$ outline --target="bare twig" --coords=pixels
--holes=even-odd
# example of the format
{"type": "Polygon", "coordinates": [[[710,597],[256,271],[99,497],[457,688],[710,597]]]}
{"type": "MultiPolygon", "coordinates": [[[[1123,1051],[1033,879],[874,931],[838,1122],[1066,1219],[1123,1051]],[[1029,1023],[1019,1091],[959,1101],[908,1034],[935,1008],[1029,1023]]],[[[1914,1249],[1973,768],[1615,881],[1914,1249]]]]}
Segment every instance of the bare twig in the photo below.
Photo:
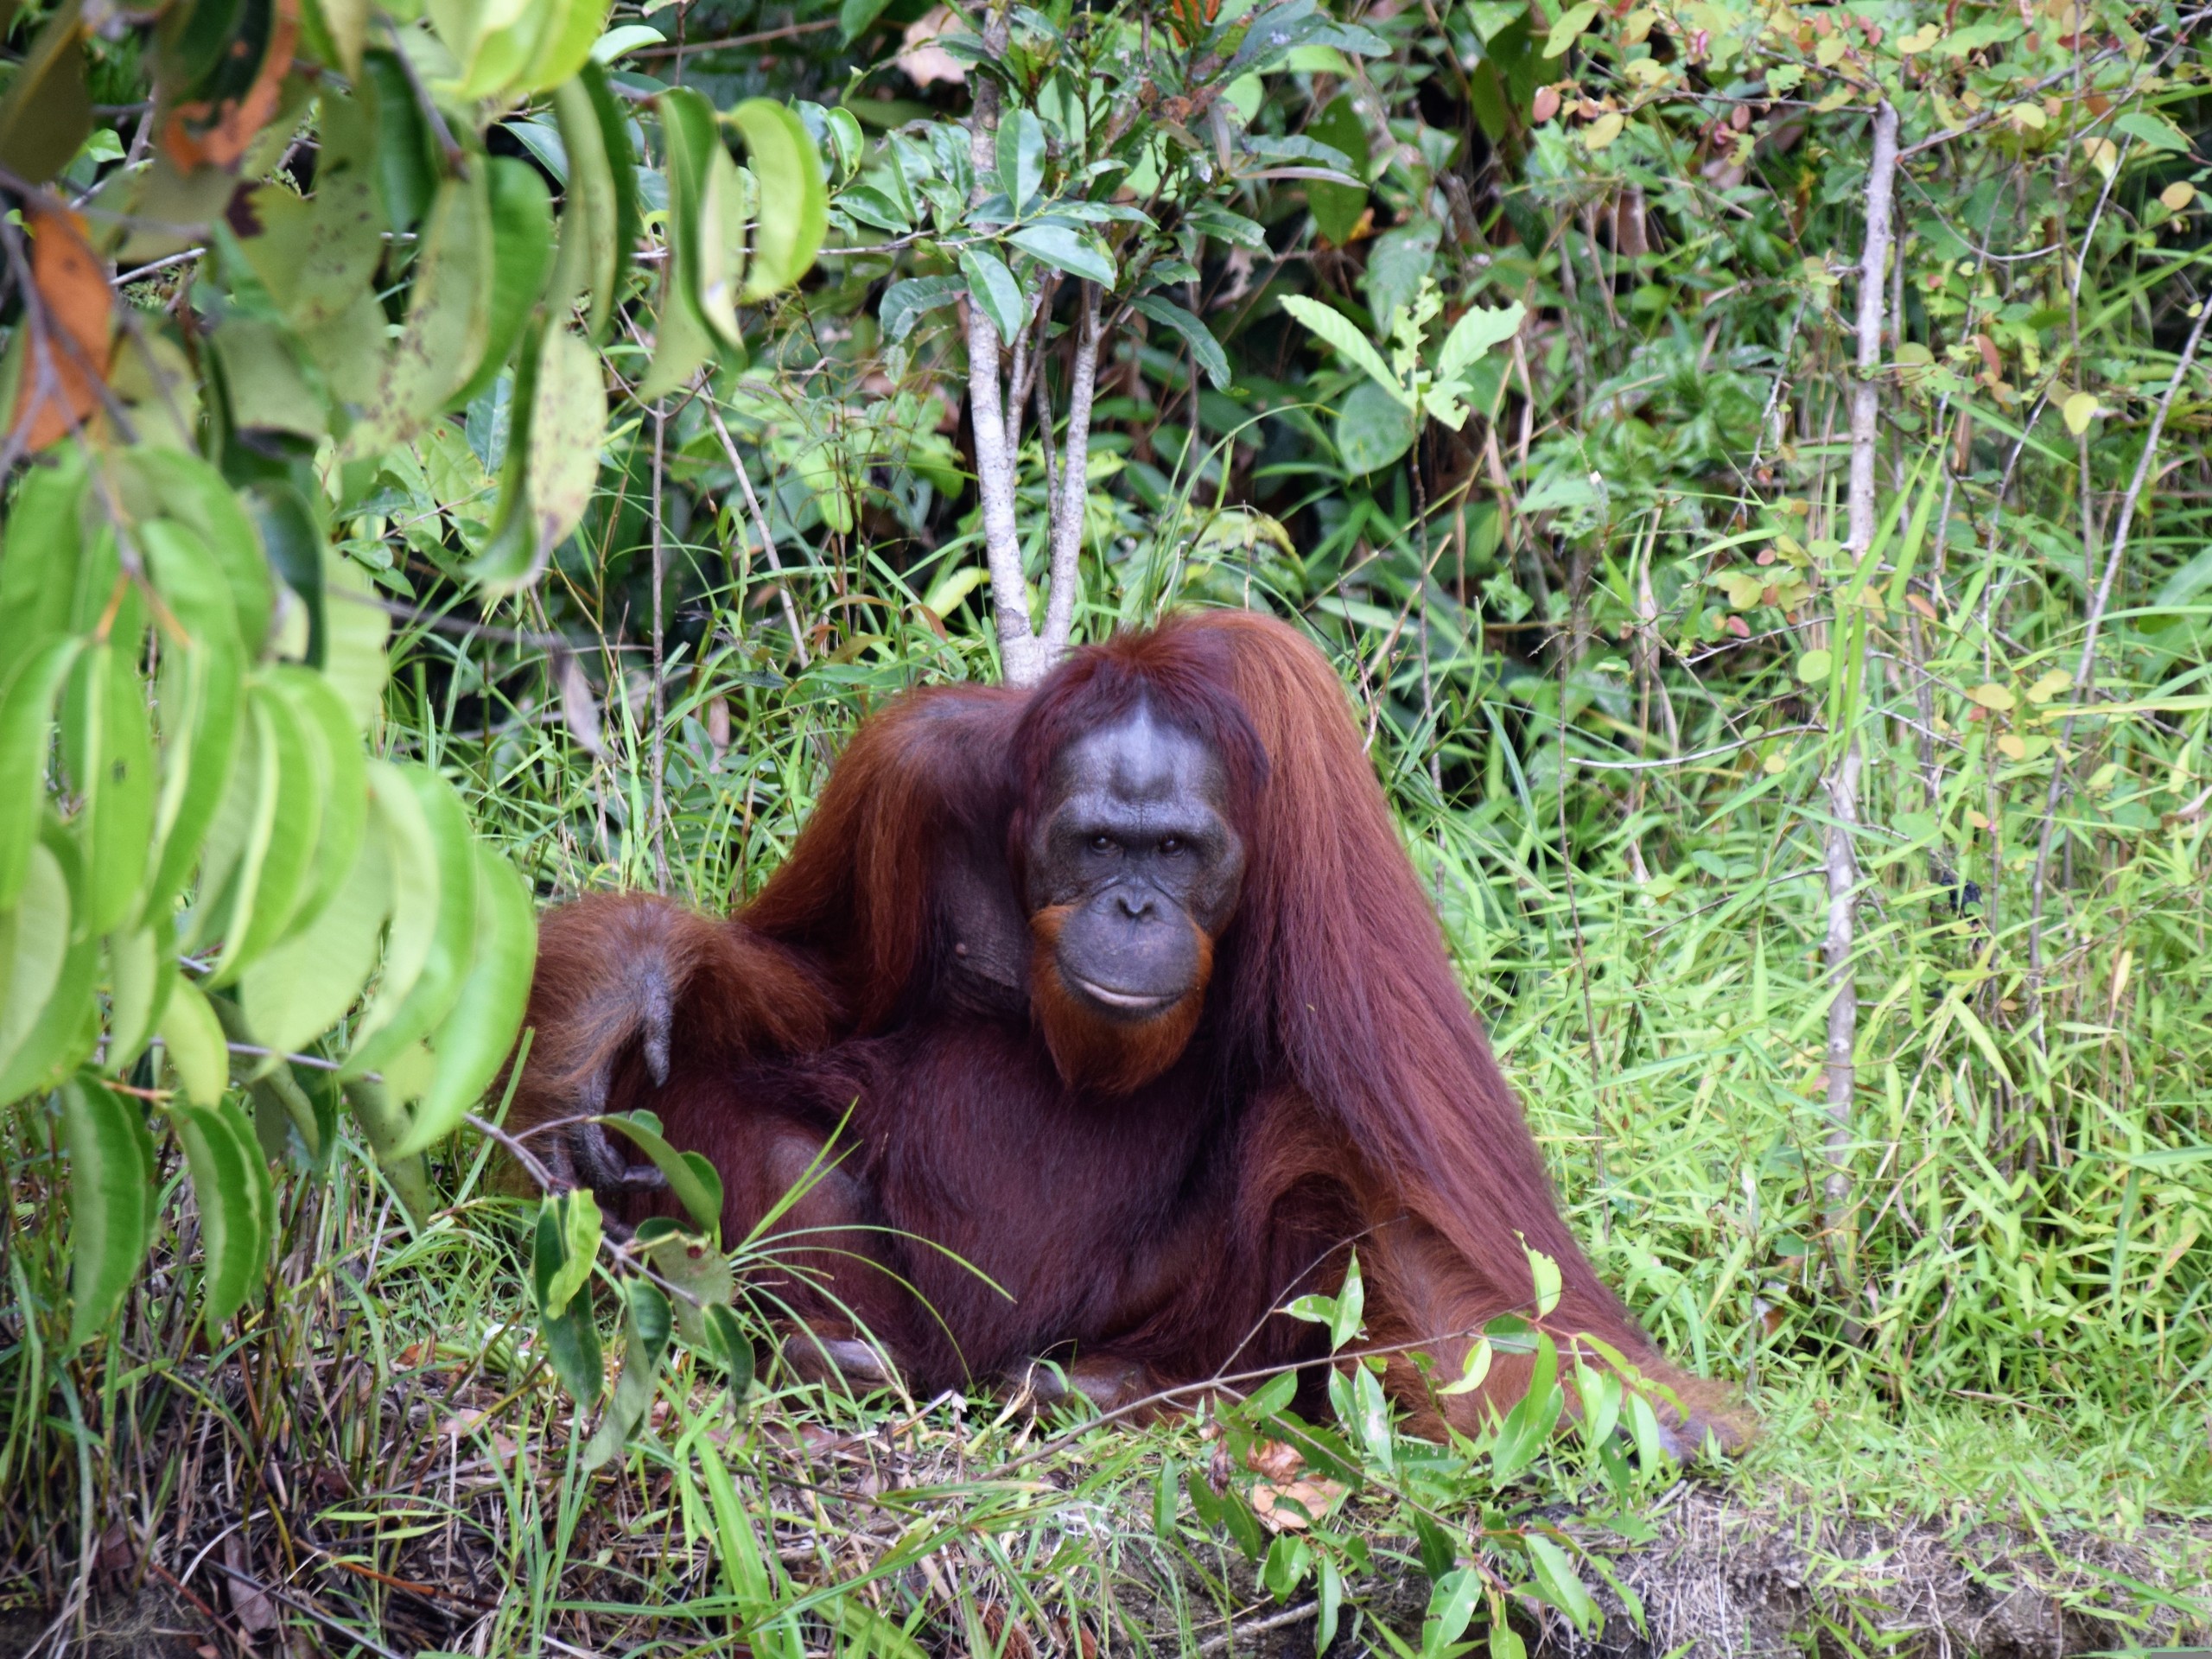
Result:
{"type": "Polygon", "coordinates": [[[804,670],[811,663],[799,615],[766,517],[749,480],[749,476],[714,397],[709,394],[704,400],[709,416],[731,465],[760,539],[766,558],[776,579],[782,609],[800,669],[804,670]]]}
{"type": "MultiPolygon", "coordinates": [[[[2152,419],[2136,467],[2113,524],[2109,552],[2089,606],[2083,641],[2074,677],[2072,702],[2078,707],[2091,696],[2099,633],[2122,564],[2134,515],[2154,467],[2159,442],[2170,410],[2191,365],[2212,314],[2212,296],[2203,302],[2152,419]]],[[[2049,861],[2054,841],[2056,810],[2069,776],[2066,759],[2078,713],[2069,712],[2058,736],[2032,876],[2029,947],[2031,973],[2038,982],[2043,966],[2042,934],[2049,861]]]]}

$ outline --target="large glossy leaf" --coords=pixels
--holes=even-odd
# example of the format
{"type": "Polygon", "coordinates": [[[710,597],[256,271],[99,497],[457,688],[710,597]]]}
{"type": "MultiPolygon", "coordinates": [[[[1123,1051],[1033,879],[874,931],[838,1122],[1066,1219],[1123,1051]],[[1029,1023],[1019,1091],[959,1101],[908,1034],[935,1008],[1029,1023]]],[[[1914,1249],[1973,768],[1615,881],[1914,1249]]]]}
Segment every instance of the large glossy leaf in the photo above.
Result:
{"type": "Polygon", "coordinates": [[[1007,240],[1049,269],[1109,286],[1116,280],[1116,268],[1110,255],[1096,239],[1060,224],[1042,224],[1018,228],[1009,233],[1007,240]]]}
{"type": "Polygon", "coordinates": [[[145,1258],[150,1241],[155,1172],[150,1143],[139,1105],[90,1078],[76,1078],[60,1090],[61,1135],[69,1157],[70,1256],[72,1308],[67,1346],[73,1350],[109,1327],[145,1258]]]}
{"type": "Polygon", "coordinates": [[[169,619],[182,634],[162,633],[157,698],[162,721],[160,785],[152,827],[157,851],[146,898],[149,912],[159,912],[183,888],[227,789],[238,737],[242,688],[235,616],[229,584],[220,567],[197,534],[172,520],[156,519],[141,526],[142,551],[169,619]]]}
{"type": "Polygon", "coordinates": [[[1281,302],[1285,310],[1339,352],[1398,402],[1410,407],[1410,398],[1377,350],[1350,319],[1320,302],[1306,296],[1287,296],[1281,302]]]}
{"type": "Polygon", "coordinates": [[[481,844],[475,846],[475,939],[458,998],[431,1039],[437,1063],[436,1077],[417,1106],[412,1128],[393,1155],[403,1156],[420,1152],[457,1128],[512,1052],[529,993],[536,944],[535,912],[529,888],[504,857],[481,844]]]}
{"type": "Polygon", "coordinates": [[[122,1075],[134,1062],[153,1034],[154,1024],[177,976],[171,928],[149,925],[111,936],[108,944],[110,999],[107,1039],[101,1065],[111,1075],[122,1075]]]}
{"type": "Polygon", "coordinates": [[[1002,340],[1011,340],[1027,323],[1027,308],[1020,286],[1000,257],[985,248],[969,247],[960,250],[958,262],[966,279],[972,304],[978,304],[996,327],[1002,340]]]}
{"type": "Polygon", "coordinates": [[[184,1149],[200,1219],[203,1313],[211,1339],[245,1301],[262,1280],[276,1216],[267,1162],[253,1128],[235,1105],[225,1103],[211,1105],[173,1104],[171,1121],[184,1149]]]}
{"type": "Polygon", "coordinates": [[[549,1196],[541,1204],[534,1238],[532,1282],[541,1313],[557,1318],[588,1284],[604,1227],[595,1198],[588,1190],[575,1189],[549,1196]]]}
{"type": "Polygon", "coordinates": [[[388,858],[392,910],[378,991],[356,1026],[355,1049],[348,1057],[342,1075],[356,1077],[376,1065],[360,1059],[362,1046],[394,1020],[420,977],[433,950],[442,909],[442,871],[438,846],[421,801],[403,768],[378,759],[367,764],[373,807],[371,833],[383,836],[388,858]]]}
{"type": "MultiPolygon", "coordinates": [[[[1344,155],[1352,163],[1354,175],[1365,176],[1370,150],[1366,124],[1359,113],[1351,93],[1341,93],[1307,124],[1306,136],[1344,155]]],[[[1317,227],[1329,242],[1341,247],[1351,238],[1367,205],[1369,192],[1363,187],[1310,180],[1306,186],[1308,204],[1317,227]]]]}
{"type": "Polygon", "coordinates": [[[743,136],[760,195],[752,261],[741,297],[749,301],[766,297],[794,284],[811,268],[827,231],[827,196],[820,159],[802,121],[788,106],[767,99],[752,99],[740,104],[728,117],[743,136]]]}
{"type": "Polygon", "coordinates": [[[999,183],[1014,213],[1019,214],[1042,187],[1047,142],[1043,124],[1033,111],[1023,107],[1001,120],[996,137],[996,156],[999,183]]]}

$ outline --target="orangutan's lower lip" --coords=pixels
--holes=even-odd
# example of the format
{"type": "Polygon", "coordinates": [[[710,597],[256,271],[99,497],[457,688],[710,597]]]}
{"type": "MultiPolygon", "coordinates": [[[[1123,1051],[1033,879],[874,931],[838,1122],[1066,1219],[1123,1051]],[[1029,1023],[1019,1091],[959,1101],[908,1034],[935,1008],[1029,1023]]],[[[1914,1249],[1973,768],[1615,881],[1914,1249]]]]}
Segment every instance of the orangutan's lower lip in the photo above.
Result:
{"type": "Polygon", "coordinates": [[[1164,1012],[1180,999],[1176,995],[1127,992],[1110,988],[1078,976],[1070,976],[1071,982],[1085,996],[1106,1007],[1120,1011],[1135,1014],[1164,1012]]]}

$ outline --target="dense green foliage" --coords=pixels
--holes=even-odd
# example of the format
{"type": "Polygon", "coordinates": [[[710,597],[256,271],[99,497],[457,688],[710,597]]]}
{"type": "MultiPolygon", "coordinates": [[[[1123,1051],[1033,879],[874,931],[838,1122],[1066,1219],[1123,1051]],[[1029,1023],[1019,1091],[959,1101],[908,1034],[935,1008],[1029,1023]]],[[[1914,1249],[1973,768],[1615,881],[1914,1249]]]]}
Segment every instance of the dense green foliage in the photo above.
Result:
{"type": "Polygon", "coordinates": [[[741,1405],[722,1383],[759,1333],[729,1316],[709,1176],[689,1171],[699,1226],[616,1246],[589,1205],[509,1196],[482,1136],[529,955],[522,896],[643,885],[721,908],[773,869],[856,718],[907,684],[1019,671],[1030,633],[1094,638],[1177,604],[1256,605],[1299,620],[1338,662],[1449,936],[1588,1249],[1655,1335],[1699,1370],[1743,1379],[1772,1432],[1736,1478],[1901,1512],[2113,1531],[2212,1504],[2212,972],[2206,966],[2212,379],[2203,361],[2208,44],[2199,12],[2104,3],[1273,4],[933,11],[917,0],[799,7],[181,3],[111,27],[73,3],[15,16],[0,114],[9,515],[0,550],[0,1081],[11,1206],[0,1236],[0,1529],[18,1605],[64,1611],[156,1584],[238,1624],[499,1652],[568,1642],[896,1652],[1081,1646],[1077,1628],[1190,1651],[1249,1586],[1350,1630],[1373,1570],[1434,1579],[1424,1657],[1489,1630],[1516,1586],[1577,1622],[1605,1568],[1546,1502],[1637,1527],[1653,1471],[1526,1423],[1446,1451],[1404,1442],[1359,1395],[1286,1466],[1264,1396],[1221,1425],[1051,1437],[988,1404],[826,1401],[772,1376],[741,1405]],[[1327,1524],[1277,1531],[1259,1516],[1298,1475],[1327,1524]],[[1867,292],[1857,274],[1885,194],[1895,251],[1867,292]]]}

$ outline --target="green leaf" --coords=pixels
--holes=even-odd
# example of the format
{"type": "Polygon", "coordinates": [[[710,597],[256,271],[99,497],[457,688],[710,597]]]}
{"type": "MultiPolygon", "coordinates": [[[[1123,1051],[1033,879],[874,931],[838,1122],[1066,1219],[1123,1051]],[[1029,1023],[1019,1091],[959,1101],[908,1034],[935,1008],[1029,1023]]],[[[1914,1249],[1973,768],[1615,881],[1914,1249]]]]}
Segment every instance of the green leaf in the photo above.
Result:
{"type": "Polygon", "coordinates": [[[66,699],[76,731],[64,734],[72,784],[81,803],[74,829],[87,854],[83,927],[101,935],[133,918],[143,895],[155,806],[152,739],[136,659],[136,632],[119,628],[118,638],[95,644],[77,659],[66,699]]]}
{"type": "Polygon", "coordinates": [[[1557,1261],[1548,1253],[1529,1248],[1527,1254],[1531,1271],[1536,1313],[1539,1318],[1548,1317],[1557,1306],[1562,1290],[1562,1277],[1557,1261]]]}
{"type": "Polygon", "coordinates": [[[1566,10],[1548,31],[1542,55],[1547,59],[1560,57],[1599,16],[1602,9],[1598,0],[1580,0],[1578,3],[1566,10]]]}
{"type": "MultiPolygon", "coordinates": [[[[382,1068],[386,1061],[438,1027],[454,1006],[477,942],[477,851],[460,799],[442,777],[411,766],[372,777],[378,806],[385,805],[385,777],[394,778],[414,796],[435,868],[435,920],[417,974],[396,1007],[387,1002],[391,977],[388,961],[385,985],[359,1023],[356,1046],[344,1065],[347,1076],[382,1068]]],[[[394,944],[409,905],[420,898],[419,870],[394,857],[394,944]]],[[[420,855],[421,845],[411,841],[393,849],[410,858],[420,855]]]]}
{"type": "MultiPolygon", "coordinates": [[[[152,1035],[154,1024],[177,978],[171,927],[148,925],[110,937],[108,947],[111,995],[108,1036],[101,1065],[111,1075],[122,1075],[132,1065],[152,1035]]],[[[4,985],[0,987],[0,998],[6,995],[4,985]]]]}
{"type": "MultiPolygon", "coordinates": [[[[1364,177],[1370,156],[1367,128],[1350,92],[1338,94],[1306,127],[1306,136],[1344,155],[1352,164],[1352,175],[1364,177]]],[[[1307,202],[1318,229],[1332,245],[1342,246],[1351,238],[1368,203],[1369,193],[1366,188],[1309,180],[1306,184],[1307,202]]]]}
{"type": "MultiPolygon", "coordinates": [[[[0,1058],[0,1105],[29,1093],[54,1087],[92,1052],[99,1036],[99,1009],[95,993],[99,961],[99,937],[83,927],[84,861],[76,842],[58,822],[49,817],[43,829],[40,849],[58,866],[67,913],[59,918],[58,937],[68,941],[50,990],[28,1025],[17,1027],[21,1014],[11,1007],[0,1028],[20,1033],[0,1058]]],[[[50,919],[55,918],[55,903],[48,877],[37,872],[35,865],[22,901],[27,909],[32,882],[42,887],[39,913],[50,919]]]]}
{"type": "Polygon", "coordinates": [[[83,645],[79,639],[57,637],[18,664],[0,690],[0,910],[14,904],[22,893],[38,842],[45,806],[44,779],[52,745],[55,700],[83,645]]]}
{"type": "Polygon", "coordinates": [[[345,442],[343,454],[349,461],[372,458],[412,437],[471,380],[492,337],[491,313],[495,263],[491,207],[486,170],[480,167],[465,178],[448,179],[439,185],[420,243],[406,321],[384,365],[377,392],[345,442]]]}
{"type": "Polygon", "coordinates": [[[839,14],[841,45],[849,46],[876,22],[887,5],[889,0],[842,0],[839,14]]]}
{"type": "Polygon", "coordinates": [[[369,802],[365,761],[349,711],[341,697],[322,675],[282,664],[270,674],[270,687],[285,698],[303,730],[310,732],[323,763],[321,777],[321,810],[314,858],[306,884],[281,937],[293,936],[312,925],[351,876],[366,832],[369,802]]]}
{"type": "Polygon", "coordinates": [[[1330,1347],[1332,1353],[1340,1351],[1358,1334],[1363,1315],[1363,1287],[1356,1251],[1349,1258],[1344,1280],[1338,1293],[1330,1329],[1330,1347]]]}
{"type": "Polygon", "coordinates": [[[494,256],[489,327],[483,355],[473,376],[452,397],[453,404],[467,404],[491,386],[521,340],[549,280],[554,262],[554,224],[550,192],[536,168],[513,157],[493,157],[488,163],[488,191],[494,256]]]}
{"type": "Polygon", "coordinates": [[[675,1230],[670,1222],[671,1230],[647,1240],[645,1225],[639,1231],[639,1242],[657,1273],[684,1294],[673,1304],[677,1326],[686,1344],[709,1355],[720,1364],[728,1348],[727,1333],[711,1316],[716,1308],[727,1312],[735,1287],[729,1260],[715,1239],[675,1230]]]}
{"type": "Polygon", "coordinates": [[[1002,260],[985,248],[969,247],[960,250],[958,259],[972,302],[981,307],[997,328],[1002,340],[1012,340],[1026,325],[1027,308],[1018,284],[1002,260]]]}
{"type": "Polygon", "coordinates": [[[390,616],[375,602],[373,582],[365,570],[327,545],[323,550],[323,578],[327,620],[323,677],[341,699],[357,734],[368,735],[379,720],[388,669],[384,650],[391,623],[390,616]]]}
{"type": "Polygon", "coordinates": [[[1015,215],[1019,215],[1042,187],[1047,141],[1043,124],[1033,111],[1024,107],[1001,120],[995,137],[998,181],[1015,215]]]}
{"type": "Polygon", "coordinates": [[[704,1234],[718,1238],[723,1197],[721,1180],[708,1160],[690,1161],[697,1154],[680,1154],[661,1135],[657,1121],[649,1114],[612,1114],[597,1120],[607,1127],[619,1131],[640,1148],[669,1182],[671,1191],[704,1234]]]}
{"type": "Polygon", "coordinates": [[[260,761],[252,830],[232,875],[222,925],[222,945],[210,982],[218,986],[228,983],[245,964],[283,936],[309,886],[332,770],[319,727],[307,721],[273,679],[249,684],[246,700],[260,761]]]}
{"type": "Polygon", "coordinates": [[[1096,238],[1081,234],[1064,226],[1048,223],[1020,227],[1008,233],[1007,240],[1046,266],[1110,287],[1116,279],[1116,267],[1110,254],[1096,238]]]}
{"type": "Polygon", "coordinates": [[[1586,1635],[1594,1630],[1602,1615],[1565,1553],[1556,1543],[1531,1530],[1522,1535],[1536,1581],[1546,1599],[1571,1619],[1579,1631],[1586,1635]]]}
{"type": "Polygon", "coordinates": [[[2113,124],[2115,131],[2134,137],[2153,151],[2172,154],[2189,154],[2190,145],[2187,137],[2173,124],[2150,110],[2135,110],[2120,116],[2113,124]]]}
{"type": "Polygon", "coordinates": [[[336,322],[346,315],[373,276],[383,252],[383,211],[377,194],[377,125],[372,111],[326,81],[321,89],[314,197],[306,200],[282,184],[263,184],[249,194],[245,213],[232,216],[232,224],[259,226],[257,233],[240,238],[239,248],[294,329],[305,332],[336,322]]]}
{"type": "Polygon", "coordinates": [[[403,767],[372,759],[367,767],[373,807],[371,832],[385,837],[391,889],[391,917],[378,991],[356,1027],[355,1046],[340,1072],[350,1078],[375,1069],[375,1060],[362,1060],[362,1048],[378,1031],[391,1023],[419,981],[433,951],[442,915],[442,866],[438,843],[422,802],[403,767]]]}
{"type": "Polygon", "coordinates": [[[561,328],[548,328],[541,350],[528,436],[530,493],[537,561],[539,564],[581,524],[598,479],[606,433],[607,400],[599,359],[587,342],[561,328]]]}
{"type": "Polygon", "coordinates": [[[267,1164],[251,1125],[236,1106],[226,1103],[212,1105],[172,1104],[170,1118],[186,1155],[200,1216],[203,1260],[202,1289],[204,1317],[211,1340],[252,1294],[263,1277],[276,1219],[276,1205],[267,1164]]]}
{"type": "Polygon", "coordinates": [[[0,911],[0,1074],[9,1070],[15,1056],[29,1042],[61,981],[70,944],[70,894],[62,867],[48,849],[35,841],[28,848],[15,904],[0,911]]]}
{"type": "Polygon", "coordinates": [[[483,1094],[512,1050],[529,991],[535,956],[535,912],[529,889],[507,861],[489,847],[475,845],[475,939],[471,958],[454,1005],[431,1039],[438,1066],[435,1079],[416,1109],[412,1128],[392,1156],[410,1156],[453,1132],[483,1094]]]}
{"type": "Polygon", "coordinates": [[[88,91],[83,41],[86,31],[81,0],[67,0],[47,21],[0,96],[0,165],[28,186],[45,184],[69,163],[92,128],[93,114],[88,91]]]}
{"type": "Polygon", "coordinates": [[[1190,346],[1197,364],[1216,390],[1227,390],[1232,374],[1225,353],[1204,321],[1189,311],[1156,293],[1139,296],[1133,302],[1134,308],[1144,316],[1179,334],[1190,346]]]}
{"type": "Polygon", "coordinates": [[[590,60],[607,10],[604,0],[538,0],[545,14],[536,51],[521,77],[520,88],[531,93],[542,93],[571,80],[590,60]]]}
{"type": "Polygon", "coordinates": [[[1502,308],[1471,308],[1450,330],[1438,355],[1436,374],[1440,382],[1462,379],[1465,370],[1486,354],[1491,348],[1517,335],[1525,315],[1525,308],[1518,301],[1502,308]]]}
{"type": "Polygon", "coordinates": [[[559,248],[547,296],[557,317],[579,294],[587,303],[587,334],[596,340],[615,304],[618,257],[615,187],[599,118],[589,93],[580,79],[556,86],[552,95],[554,111],[569,168],[559,226],[559,248]]]}
{"type": "MultiPolygon", "coordinates": [[[[222,569],[229,585],[238,644],[247,664],[257,658],[266,645],[275,607],[275,590],[269,562],[255,524],[234,490],[219,471],[197,456],[170,449],[143,447],[123,452],[122,463],[133,474],[133,492],[149,503],[148,518],[157,513],[175,520],[195,534],[222,569]]],[[[167,577],[156,573],[157,588],[167,577]]]]}
{"type": "Polygon", "coordinates": [[[954,302],[969,289],[963,278],[947,274],[901,280],[886,290],[879,312],[879,322],[884,338],[893,344],[904,343],[924,315],[954,302]]]}
{"type": "Polygon", "coordinates": [[[281,1052],[295,1052],[335,1025],[351,1007],[375,967],[378,942],[391,908],[391,886],[387,839],[380,833],[365,836],[346,880],[313,922],[248,964],[239,977],[240,1005],[257,1043],[281,1052]]]}
{"type": "Polygon", "coordinates": [[[773,100],[756,98],[741,102],[728,118],[743,136],[760,196],[753,258],[741,298],[755,302],[795,284],[811,267],[827,232],[827,196],[820,160],[804,125],[790,108],[773,100]]]}
{"type": "Polygon", "coordinates": [[[602,1232],[602,1220],[594,1196],[587,1189],[574,1189],[547,1197],[541,1202],[533,1255],[533,1282],[541,1313],[557,1318],[589,1282],[602,1232]]]}
{"type": "Polygon", "coordinates": [[[139,1106],[90,1078],[77,1078],[62,1086],[60,1099],[63,1141],[68,1154],[72,1310],[67,1347],[72,1351],[111,1326],[146,1256],[150,1242],[155,1173],[151,1147],[139,1106]]]}
{"type": "Polygon", "coordinates": [[[141,550],[164,607],[185,635],[181,640],[164,633],[156,696],[162,719],[161,782],[152,828],[159,853],[146,898],[149,912],[160,911],[182,889],[226,792],[238,741],[241,682],[235,614],[225,572],[197,534],[173,520],[154,519],[140,526],[141,550]]]}
{"type": "Polygon", "coordinates": [[[622,1370],[608,1409],[583,1452],[582,1465],[586,1470],[597,1469],[617,1455],[645,1415],[655,1394],[660,1361],[667,1349],[671,1326],[671,1304],[662,1291],[647,1280],[631,1280],[626,1288],[626,1340],[622,1370]]]}
{"type": "Polygon", "coordinates": [[[0,539],[0,613],[10,624],[0,631],[0,687],[6,687],[22,660],[73,630],[72,612],[85,553],[82,518],[86,477],[83,450],[70,443],[26,471],[4,517],[4,539],[0,539]]]}
{"type": "Polygon", "coordinates": [[[181,978],[174,987],[156,1026],[163,1046],[187,1096],[200,1105],[213,1105],[221,1100],[229,1082],[229,1058],[226,1041],[220,1022],[198,984],[181,978]]]}
{"type": "Polygon", "coordinates": [[[1396,461],[1411,447],[1415,433],[1415,417],[1386,387],[1372,380],[1362,380],[1347,392],[1334,420],[1334,438],[1347,470],[1360,476],[1374,473],[1396,461]]]}
{"type": "Polygon", "coordinates": [[[1287,296],[1281,302],[1285,310],[1362,370],[1399,404],[1410,410],[1413,406],[1411,397],[1383,360],[1376,349],[1346,316],[1306,296],[1287,296]]]}
{"type": "Polygon", "coordinates": [[[1463,1637],[1482,1594],[1484,1580],[1480,1573],[1471,1567],[1456,1567],[1434,1584],[1421,1631],[1421,1651],[1423,1659],[1440,1659],[1463,1637]]]}

